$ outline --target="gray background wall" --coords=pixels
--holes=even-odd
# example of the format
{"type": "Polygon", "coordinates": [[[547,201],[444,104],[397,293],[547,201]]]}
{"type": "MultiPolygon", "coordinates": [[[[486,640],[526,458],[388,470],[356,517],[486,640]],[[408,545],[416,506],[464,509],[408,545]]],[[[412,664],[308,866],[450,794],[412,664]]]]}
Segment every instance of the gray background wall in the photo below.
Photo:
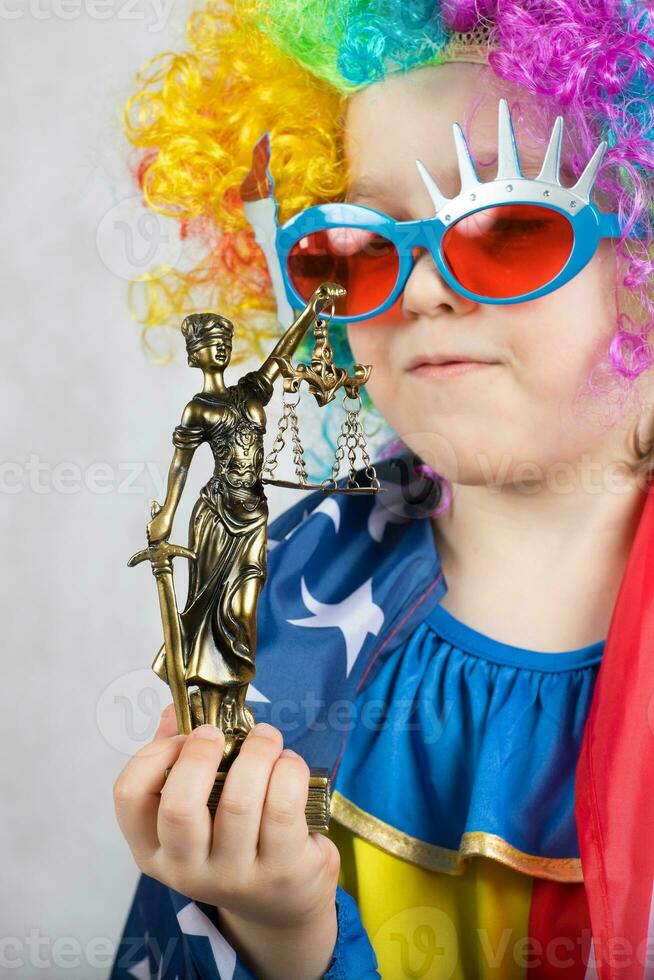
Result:
{"type": "MultiPolygon", "coordinates": [[[[151,264],[153,240],[126,169],[120,114],[137,66],[154,53],[182,46],[187,0],[183,0],[55,0],[0,0],[0,75],[2,82],[1,220],[2,258],[1,397],[3,428],[0,475],[2,530],[2,736],[0,973],[21,977],[104,977],[130,901],[137,872],[115,823],[111,794],[112,783],[127,757],[152,736],[167,690],[148,668],[161,634],[155,588],[147,566],[127,570],[126,559],[143,544],[150,499],[159,496],[171,449],[170,436],[185,400],[198,386],[178,348],[175,363],[163,368],[148,362],[141,350],[139,328],[127,317],[127,278],[151,264]]],[[[209,460],[197,465],[173,536],[183,542],[194,491],[208,475],[209,460]]],[[[176,257],[176,229],[162,222],[156,227],[156,260],[176,257]]],[[[271,492],[272,515],[297,500],[296,491],[271,492]]]]}

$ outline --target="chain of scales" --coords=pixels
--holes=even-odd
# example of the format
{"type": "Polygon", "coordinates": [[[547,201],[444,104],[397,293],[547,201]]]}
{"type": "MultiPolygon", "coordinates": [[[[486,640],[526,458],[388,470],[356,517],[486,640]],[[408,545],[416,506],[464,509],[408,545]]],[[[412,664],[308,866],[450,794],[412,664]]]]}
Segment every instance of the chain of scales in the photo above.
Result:
{"type": "Polygon", "coordinates": [[[333,350],[328,339],[328,325],[333,314],[333,309],[327,318],[320,316],[316,318],[314,330],[315,343],[310,364],[292,365],[288,358],[277,358],[284,381],[284,394],[283,409],[278,421],[275,441],[265,461],[262,476],[263,483],[309,490],[316,489],[333,493],[376,493],[382,490],[369,454],[365,433],[360,420],[361,401],[360,389],[369,378],[371,367],[355,363],[352,375],[333,363],[333,350]],[[338,389],[344,388],[343,403],[345,414],[337,440],[330,476],[318,484],[309,482],[304,448],[300,434],[299,421],[296,409],[300,401],[300,384],[305,382],[321,408],[332,401],[338,389]],[[289,430],[290,435],[296,482],[277,478],[276,473],[280,454],[284,451],[289,430]],[[346,485],[338,486],[341,463],[347,461],[348,471],[346,485]],[[357,479],[357,466],[362,464],[368,483],[363,485],[357,479]],[[292,392],[297,394],[296,401],[288,401],[286,395],[292,392]]]}

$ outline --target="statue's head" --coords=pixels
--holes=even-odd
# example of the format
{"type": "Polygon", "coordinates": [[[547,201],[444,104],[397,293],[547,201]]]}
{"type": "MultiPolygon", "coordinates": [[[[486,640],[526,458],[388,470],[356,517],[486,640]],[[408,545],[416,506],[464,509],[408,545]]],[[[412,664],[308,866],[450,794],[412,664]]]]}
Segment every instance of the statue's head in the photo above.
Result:
{"type": "Polygon", "coordinates": [[[208,313],[189,314],[184,320],[181,329],[185,339],[189,365],[202,368],[217,367],[223,368],[228,365],[231,357],[234,326],[230,320],[218,314],[208,313]]]}

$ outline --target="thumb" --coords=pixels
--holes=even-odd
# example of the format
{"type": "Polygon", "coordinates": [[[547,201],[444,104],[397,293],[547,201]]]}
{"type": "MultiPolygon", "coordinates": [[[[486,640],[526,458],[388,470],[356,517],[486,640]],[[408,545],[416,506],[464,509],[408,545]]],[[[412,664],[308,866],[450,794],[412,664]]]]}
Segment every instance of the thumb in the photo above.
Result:
{"type": "Polygon", "coordinates": [[[322,868],[330,879],[337,880],[340,870],[340,853],[336,844],[324,834],[320,833],[313,833],[311,836],[320,854],[322,861],[322,868]]]}

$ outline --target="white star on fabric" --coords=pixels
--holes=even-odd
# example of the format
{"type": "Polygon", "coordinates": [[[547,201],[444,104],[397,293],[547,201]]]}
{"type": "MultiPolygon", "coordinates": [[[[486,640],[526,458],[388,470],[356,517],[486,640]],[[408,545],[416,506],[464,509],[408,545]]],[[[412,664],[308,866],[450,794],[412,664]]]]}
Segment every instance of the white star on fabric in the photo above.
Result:
{"type": "Polygon", "coordinates": [[[146,955],[144,959],[128,969],[128,973],[139,980],[151,980],[151,974],[149,962],[149,957],[146,955]]]}
{"type": "Polygon", "coordinates": [[[350,673],[364,644],[367,634],[378,635],[384,620],[383,610],[372,599],[372,578],[367,580],[345,599],[337,603],[323,603],[312,596],[302,576],[301,583],[302,600],[313,616],[301,619],[287,619],[290,624],[303,627],[338,627],[343,634],[346,646],[346,677],[350,673]]]}
{"type": "Polygon", "coordinates": [[[261,692],[250,683],[247,692],[245,701],[250,701],[264,703],[270,703],[270,700],[261,692]]]}
{"type": "Polygon", "coordinates": [[[209,919],[195,903],[193,901],[176,914],[180,927],[185,935],[208,937],[214,958],[221,980],[233,980],[237,958],[234,950],[209,919]]]}
{"type": "MultiPolygon", "coordinates": [[[[161,980],[163,967],[163,958],[159,959],[159,964],[156,976],[153,975],[150,968],[149,958],[147,955],[144,959],[126,971],[137,979],[135,980],[154,980],[161,980]]],[[[145,938],[146,946],[148,941],[148,935],[146,931],[145,938]]],[[[174,980],[178,980],[177,974],[174,980]]]]}
{"type": "Polygon", "coordinates": [[[326,496],[324,500],[313,510],[312,514],[323,513],[330,517],[334,525],[336,532],[338,533],[340,526],[341,512],[338,504],[336,500],[333,496],[326,496]]]}
{"type": "Polygon", "coordinates": [[[268,550],[271,550],[284,540],[288,540],[299,527],[303,525],[307,517],[308,512],[305,508],[303,512],[302,517],[296,526],[295,526],[285,535],[283,539],[277,539],[267,538],[268,550]]]}
{"type": "MultiPolygon", "coordinates": [[[[337,534],[340,527],[341,512],[337,502],[332,496],[328,496],[308,515],[308,510],[304,510],[302,518],[298,524],[289,531],[282,540],[288,540],[307,521],[307,514],[309,519],[319,513],[324,513],[332,520],[337,534]]],[[[268,547],[270,551],[279,544],[280,540],[268,538],[268,547]]]]}

